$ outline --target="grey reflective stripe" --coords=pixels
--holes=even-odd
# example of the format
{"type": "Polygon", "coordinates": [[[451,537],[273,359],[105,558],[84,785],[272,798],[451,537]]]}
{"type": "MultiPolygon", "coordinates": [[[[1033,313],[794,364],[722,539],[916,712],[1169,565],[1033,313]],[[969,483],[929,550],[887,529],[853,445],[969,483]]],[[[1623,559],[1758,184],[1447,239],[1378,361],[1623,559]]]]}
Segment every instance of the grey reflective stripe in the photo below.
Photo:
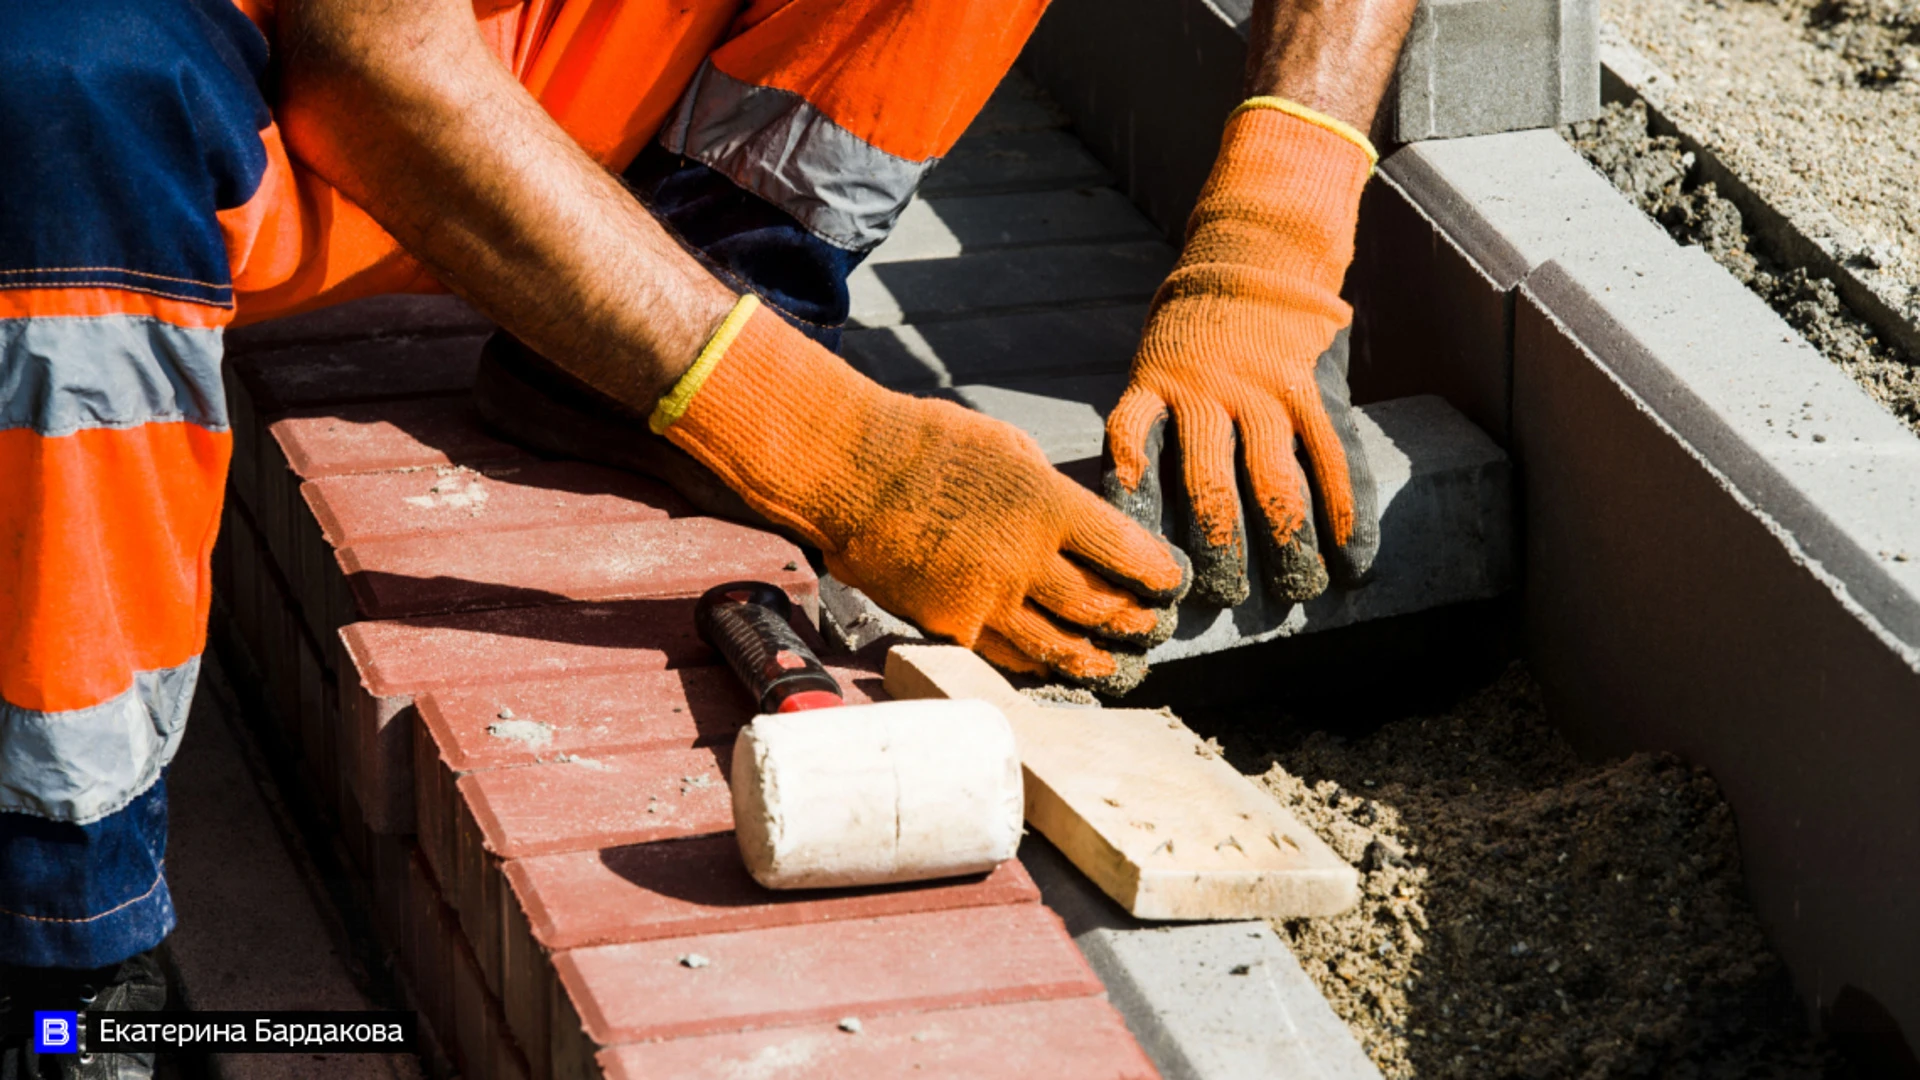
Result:
{"type": "Polygon", "coordinates": [[[658,138],[668,151],[696,159],[789,213],[808,229],[831,244],[854,251],[870,250],[884,240],[923,177],[939,160],[912,161],[886,153],[844,129],[792,91],[753,85],[730,77],[706,62],[699,69],[658,138]]]}
{"type": "Polygon", "coordinates": [[[219,329],[179,327],[147,316],[111,315],[107,316],[0,319],[0,430],[30,428],[46,437],[60,437],[88,428],[125,428],[151,422],[191,422],[212,430],[226,430],[229,420],[219,369],[224,347],[219,329]]]}
{"type": "Polygon", "coordinates": [[[72,711],[38,712],[0,701],[0,811],[23,812],[54,821],[87,824],[117,812],[152,785],[176,751],[185,726],[200,666],[199,657],[174,668],[136,674],[132,688],[101,704],[72,711]]]}

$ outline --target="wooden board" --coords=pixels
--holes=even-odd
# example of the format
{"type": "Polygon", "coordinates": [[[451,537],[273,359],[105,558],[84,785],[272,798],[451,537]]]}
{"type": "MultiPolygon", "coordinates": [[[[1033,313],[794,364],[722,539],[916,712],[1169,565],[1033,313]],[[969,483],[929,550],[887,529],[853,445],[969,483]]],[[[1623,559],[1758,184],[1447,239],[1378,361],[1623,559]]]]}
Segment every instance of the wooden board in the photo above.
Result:
{"type": "Polygon", "coordinates": [[[1013,726],[1025,773],[1027,819],[1099,887],[1136,917],[1168,921],[1332,915],[1358,900],[1358,873],[1288,811],[1220,757],[1171,713],[1162,711],[1044,706],[1023,696],[976,654],[960,647],[900,645],[888,653],[885,688],[893,698],[978,697],[999,707],[1013,726]]]}

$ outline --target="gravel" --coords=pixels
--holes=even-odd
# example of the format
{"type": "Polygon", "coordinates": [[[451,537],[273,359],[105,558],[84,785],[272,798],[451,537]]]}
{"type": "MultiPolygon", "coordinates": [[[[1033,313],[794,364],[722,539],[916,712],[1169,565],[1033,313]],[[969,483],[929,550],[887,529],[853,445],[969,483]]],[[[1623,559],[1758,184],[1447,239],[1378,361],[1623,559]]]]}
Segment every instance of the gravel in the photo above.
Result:
{"type": "Polygon", "coordinates": [[[1223,732],[1227,754],[1361,870],[1362,900],[1342,917],[1277,923],[1300,960],[1387,1078],[1846,1077],[1842,1060],[1808,1034],[1803,1013],[1745,898],[1733,817],[1710,777],[1667,756],[1645,754],[1602,764],[1581,763],[1547,721],[1534,683],[1518,665],[1444,715],[1396,721],[1350,739],[1323,732],[1290,735],[1270,716],[1241,717],[1223,732]]]}
{"type": "MultiPolygon", "coordinates": [[[[1664,71],[1658,105],[1773,207],[1784,213],[1911,321],[1920,322],[1920,0],[1603,0],[1602,14],[1617,34],[1664,71]]],[[[1909,426],[1920,432],[1920,365],[1877,336],[1843,305],[1830,282],[1773,262],[1749,245],[1735,210],[1707,185],[1689,189],[1683,175],[1690,166],[1671,139],[1646,139],[1646,125],[1615,106],[1604,120],[1570,136],[1598,166],[1682,241],[1700,243],[1909,426]],[[1646,164],[1624,168],[1626,144],[1638,140],[1646,164]]]]}

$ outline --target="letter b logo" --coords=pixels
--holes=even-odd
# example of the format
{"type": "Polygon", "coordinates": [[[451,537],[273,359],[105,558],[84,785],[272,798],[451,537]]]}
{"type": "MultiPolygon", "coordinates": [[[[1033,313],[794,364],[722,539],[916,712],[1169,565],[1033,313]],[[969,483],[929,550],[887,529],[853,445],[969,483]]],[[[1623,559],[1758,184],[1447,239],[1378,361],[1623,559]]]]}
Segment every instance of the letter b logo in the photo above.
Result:
{"type": "Polygon", "coordinates": [[[46,1054],[62,1054],[77,1052],[77,1038],[78,1016],[77,1012],[39,1011],[34,1014],[34,1048],[36,1052],[46,1054]]]}

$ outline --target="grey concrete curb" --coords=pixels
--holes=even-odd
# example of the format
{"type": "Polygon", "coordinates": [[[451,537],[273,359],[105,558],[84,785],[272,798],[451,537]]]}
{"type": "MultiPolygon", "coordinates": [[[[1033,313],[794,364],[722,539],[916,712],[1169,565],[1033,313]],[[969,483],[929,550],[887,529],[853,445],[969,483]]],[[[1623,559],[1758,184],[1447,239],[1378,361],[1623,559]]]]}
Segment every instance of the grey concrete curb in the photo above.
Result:
{"type": "Polygon", "coordinates": [[[1166,1080],[1379,1080],[1381,1075],[1269,924],[1259,921],[1165,925],[1142,923],[1119,909],[1043,839],[1032,834],[1023,842],[1020,857],[1041,890],[1044,902],[1057,913],[1108,990],[1108,996],[1166,1080]]]}
{"type": "MultiPolygon", "coordinates": [[[[1711,770],[1738,815],[1750,891],[1770,938],[1809,1004],[1825,1013],[1836,1000],[1874,1000],[1910,1032],[1920,1033],[1920,973],[1893,958],[1920,954],[1920,932],[1898,898],[1920,890],[1920,565],[1920,442],[1703,252],[1680,248],[1551,131],[1415,144],[1390,157],[1372,194],[1356,265],[1355,393],[1440,391],[1507,440],[1522,478],[1527,653],[1558,724],[1591,752],[1667,749],[1711,770]],[[1385,313],[1369,297],[1397,298],[1385,313]]],[[[1846,1015],[1825,1015],[1830,1028],[1855,1022],[1846,1015]]]]}

